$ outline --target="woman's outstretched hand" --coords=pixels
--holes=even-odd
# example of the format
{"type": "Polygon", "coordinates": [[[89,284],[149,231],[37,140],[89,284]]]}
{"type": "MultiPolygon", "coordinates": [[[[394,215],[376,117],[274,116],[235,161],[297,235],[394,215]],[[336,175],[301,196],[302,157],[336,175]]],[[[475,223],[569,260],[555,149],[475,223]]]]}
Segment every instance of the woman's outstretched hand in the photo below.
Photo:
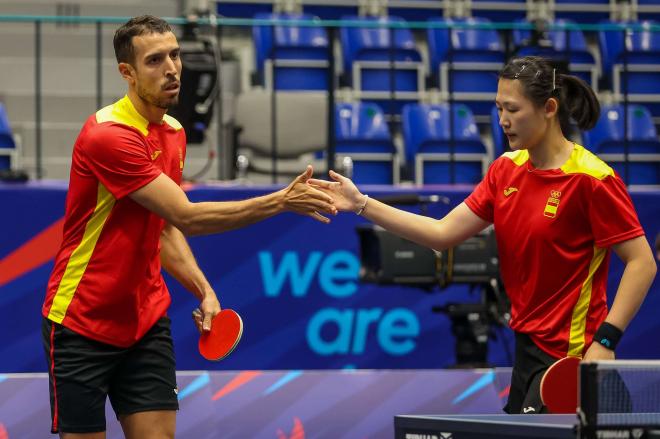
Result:
{"type": "Polygon", "coordinates": [[[313,186],[324,192],[334,199],[334,205],[338,211],[343,211],[358,212],[364,205],[366,201],[366,196],[362,194],[351,180],[339,174],[332,170],[329,171],[330,178],[335,181],[331,181],[316,179],[309,179],[307,183],[313,186]]]}

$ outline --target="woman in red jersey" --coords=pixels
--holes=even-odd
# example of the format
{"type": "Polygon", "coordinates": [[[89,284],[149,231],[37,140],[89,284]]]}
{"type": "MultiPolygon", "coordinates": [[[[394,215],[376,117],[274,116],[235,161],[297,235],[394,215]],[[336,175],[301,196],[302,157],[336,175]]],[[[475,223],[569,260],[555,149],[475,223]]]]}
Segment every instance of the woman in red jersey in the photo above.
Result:
{"type": "Polygon", "coordinates": [[[578,356],[586,360],[613,359],[616,344],[641,304],[655,276],[656,268],[653,255],[624,184],[612,168],[583,147],[567,139],[565,134],[571,117],[581,129],[591,129],[599,118],[600,107],[595,94],[585,82],[575,76],[560,74],[548,60],[538,57],[524,57],[511,60],[500,73],[496,101],[500,123],[512,149],[494,161],[483,179],[466,199],[440,220],[413,214],[388,206],[361,193],[351,180],[331,171],[332,181],[309,180],[333,196],[338,210],[355,212],[394,233],[425,246],[440,250],[453,247],[491,224],[495,227],[503,282],[511,302],[511,326],[517,337],[510,395],[505,411],[509,413],[538,413],[544,411],[539,392],[541,376],[551,363],[564,356],[578,356]],[[625,269],[611,310],[607,307],[606,286],[610,248],[625,263],[625,269]]]}

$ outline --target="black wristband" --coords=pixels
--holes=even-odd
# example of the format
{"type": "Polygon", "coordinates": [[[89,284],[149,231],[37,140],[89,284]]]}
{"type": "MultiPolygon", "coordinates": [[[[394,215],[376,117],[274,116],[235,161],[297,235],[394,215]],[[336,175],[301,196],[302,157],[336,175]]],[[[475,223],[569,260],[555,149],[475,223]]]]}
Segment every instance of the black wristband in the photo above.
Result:
{"type": "Polygon", "coordinates": [[[624,332],[612,324],[604,322],[600,326],[594,336],[594,342],[598,342],[605,347],[611,350],[615,350],[624,332]]]}

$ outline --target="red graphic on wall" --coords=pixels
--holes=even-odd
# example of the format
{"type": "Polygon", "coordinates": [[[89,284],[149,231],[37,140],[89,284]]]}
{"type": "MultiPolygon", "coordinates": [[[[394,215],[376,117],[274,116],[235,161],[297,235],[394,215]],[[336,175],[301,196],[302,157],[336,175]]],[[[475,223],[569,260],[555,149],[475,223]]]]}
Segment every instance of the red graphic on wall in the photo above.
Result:
{"type": "Polygon", "coordinates": [[[62,218],[51,225],[5,257],[0,262],[0,287],[27,273],[54,258],[58,250],[62,240],[62,234],[64,219],[62,218]]]}

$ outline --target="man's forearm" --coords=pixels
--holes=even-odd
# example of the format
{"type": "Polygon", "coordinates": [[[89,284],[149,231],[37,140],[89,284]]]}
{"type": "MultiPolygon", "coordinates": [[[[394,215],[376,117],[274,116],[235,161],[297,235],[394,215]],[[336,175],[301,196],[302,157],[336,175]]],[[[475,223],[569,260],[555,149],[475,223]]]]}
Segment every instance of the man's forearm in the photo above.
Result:
{"type": "Polygon", "coordinates": [[[162,174],[149,183],[129,194],[134,201],[175,226],[186,235],[197,235],[223,232],[252,224],[284,211],[289,211],[309,216],[323,223],[328,223],[329,219],[321,214],[336,214],[337,210],[333,205],[333,198],[306,183],[311,176],[312,170],[310,165],[306,171],[289,184],[286,188],[264,196],[242,201],[191,203],[184,192],[172,179],[162,174]]]}
{"type": "Polygon", "coordinates": [[[278,191],[270,194],[241,201],[219,202],[209,202],[191,203],[186,212],[186,217],[181,220],[182,232],[186,235],[202,235],[228,231],[250,225],[282,212],[284,208],[282,193],[278,191]]]}
{"type": "Polygon", "coordinates": [[[208,281],[199,267],[185,238],[179,230],[168,224],[161,235],[161,249],[160,254],[162,267],[183,286],[201,300],[208,294],[213,293],[213,290],[208,281]]]}

